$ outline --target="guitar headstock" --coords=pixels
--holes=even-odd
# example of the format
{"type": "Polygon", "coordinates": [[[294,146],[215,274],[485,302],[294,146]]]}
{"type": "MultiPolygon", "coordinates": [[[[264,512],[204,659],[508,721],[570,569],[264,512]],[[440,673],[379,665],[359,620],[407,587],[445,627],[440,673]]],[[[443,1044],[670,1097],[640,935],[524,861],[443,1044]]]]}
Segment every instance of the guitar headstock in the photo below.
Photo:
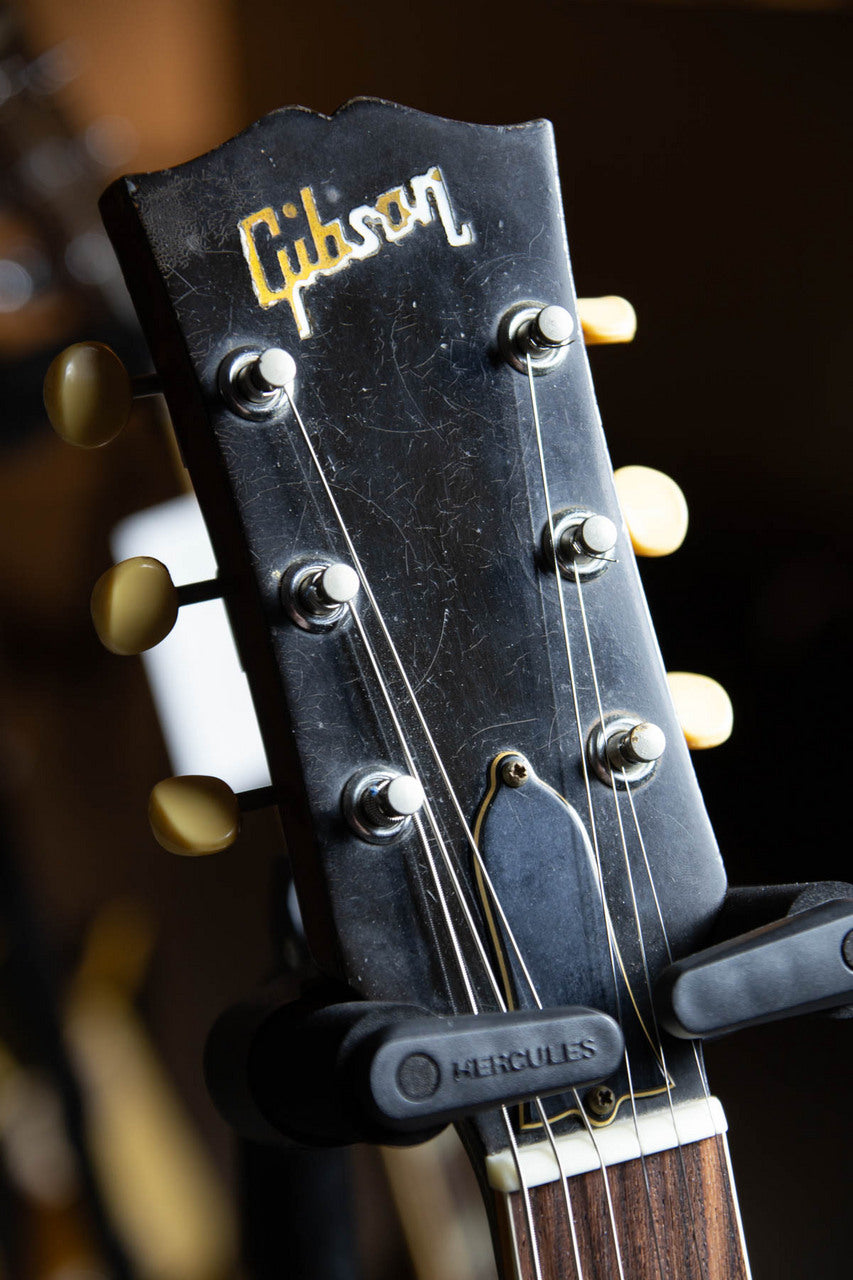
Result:
{"type": "MultiPolygon", "coordinates": [[[[605,1129],[627,1111],[650,1113],[709,1104],[699,1061],[691,1048],[660,1036],[651,999],[655,977],[672,959],[700,947],[722,902],[726,882],[646,607],[595,403],[566,245],[551,128],[546,121],[494,128],[446,121],[374,100],[357,100],[329,118],[293,108],[276,112],[219,149],[176,169],[122,179],[103,196],[102,212],[133,295],[215,549],[222,591],[260,720],[310,946],[322,971],[363,998],[416,1005],[438,1014],[580,1004],[606,1011],[622,1023],[629,1062],[584,1104],[567,1094],[546,1103],[554,1130],[605,1129]]],[[[637,548],[656,555],[678,544],[687,523],[679,493],[666,489],[664,525],[633,532],[637,548]]],[[[498,1113],[478,1119],[471,1141],[494,1153],[507,1145],[498,1113]]],[[[612,307],[597,318],[599,336],[629,336],[630,317],[612,307]]],[[[520,1145],[540,1140],[544,1118],[523,1108],[516,1119],[520,1145]]],[[[161,794],[157,816],[161,831],[181,820],[161,794]]],[[[621,477],[627,504],[644,477],[621,477]]],[[[231,830],[235,815],[221,795],[220,820],[231,830]]],[[[166,620],[181,601],[164,589],[166,620]]]]}

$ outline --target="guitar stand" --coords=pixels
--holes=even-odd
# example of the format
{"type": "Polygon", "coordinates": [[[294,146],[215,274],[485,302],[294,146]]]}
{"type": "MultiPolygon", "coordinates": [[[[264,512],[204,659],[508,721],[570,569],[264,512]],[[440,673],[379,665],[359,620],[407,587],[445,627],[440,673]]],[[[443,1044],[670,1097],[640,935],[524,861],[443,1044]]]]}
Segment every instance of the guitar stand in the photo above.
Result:
{"type": "MultiPolygon", "coordinates": [[[[238,1169],[241,1245],[241,1261],[250,1280],[280,1280],[284,1268],[290,1280],[361,1280],[350,1151],[338,1145],[314,1150],[257,1139],[257,1132],[239,1132],[238,1169]]],[[[276,968],[283,976],[277,992],[279,1003],[316,973],[306,947],[298,916],[294,911],[288,861],[282,856],[274,864],[273,920],[271,932],[276,944],[276,968]]]]}
{"type": "Polygon", "coordinates": [[[414,1145],[433,1137],[447,1124],[478,1111],[597,1084],[617,1070],[625,1049],[619,1025],[607,1014],[581,1007],[439,1017],[414,1006],[370,1001],[331,1000],[328,987],[284,1006],[263,1001],[230,1009],[214,1024],[204,1058],[208,1088],[221,1113],[240,1132],[260,1140],[288,1140],[315,1147],[364,1142],[394,1146],[414,1145]]]}
{"type": "Polygon", "coordinates": [[[661,1024],[678,1038],[713,1038],[739,1029],[790,1016],[829,1010],[842,1017],[853,1016],[853,886],[836,882],[731,889],[727,895],[715,928],[716,944],[666,968],[656,984],[656,1007],[661,1024]]]}
{"type": "MultiPolygon", "coordinates": [[[[261,1142],[286,1140],[315,1148],[363,1142],[408,1146],[429,1139],[449,1122],[481,1110],[595,1085],[616,1071],[625,1050],[620,1028],[606,1013],[580,1007],[440,1017],[410,1005],[351,1000],[347,992],[324,985],[289,1003],[267,997],[231,1009],[219,1018],[209,1037],[204,1064],[208,1087],[218,1108],[239,1133],[261,1142]]],[[[712,946],[667,967],[657,982],[655,1000],[660,1023],[676,1038],[708,1038],[786,1016],[827,1010],[853,1017],[853,885],[831,882],[730,890],[718,918],[712,946]]]]}

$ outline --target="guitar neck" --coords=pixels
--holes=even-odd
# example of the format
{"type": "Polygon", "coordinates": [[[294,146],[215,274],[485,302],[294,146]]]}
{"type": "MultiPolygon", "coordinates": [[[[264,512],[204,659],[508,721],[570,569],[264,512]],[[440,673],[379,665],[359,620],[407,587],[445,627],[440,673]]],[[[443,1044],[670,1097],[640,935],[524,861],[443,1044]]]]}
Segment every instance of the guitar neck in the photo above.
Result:
{"type": "Polygon", "coordinates": [[[505,1280],[609,1280],[621,1276],[631,1280],[658,1280],[674,1276],[681,1280],[749,1280],[750,1275],[725,1135],[717,1136],[607,1167],[606,1180],[600,1169],[567,1179],[575,1239],[565,1197],[559,1181],[529,1188],[529,1215],[535,1234],[539,1268],[531,1246],[527,1207],[521,1192],[493,1192],[501,1272],[505,1280]]]}

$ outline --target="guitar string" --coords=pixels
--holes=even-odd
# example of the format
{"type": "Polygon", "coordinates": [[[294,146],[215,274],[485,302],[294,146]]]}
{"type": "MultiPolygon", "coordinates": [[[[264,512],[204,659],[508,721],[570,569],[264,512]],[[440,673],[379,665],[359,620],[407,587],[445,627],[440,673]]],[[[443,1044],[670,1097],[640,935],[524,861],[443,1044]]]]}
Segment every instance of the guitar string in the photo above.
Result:
{"type": "MultiPolygon", "coordinates": [[[[548,527],[559,606],[564,646],[567,660],[572,698],[591,834],[605,925],[619,1024],[623,1024],[622,1004],[619,989],[614,956],[615,938],[613,932],[612,917],[607,902],[602,859],[583,734],[582,721],[563,584],[563,577],[560,569],[541,426],[532,361],[529,352],[526,356],[526,369],[548,527]]],[[[652,1227],[659,1275],[664,1280],[664,1270],[647,1166],[639,1129],[639,1120],[629,1052],[626,1044],[625,1061],[633,1122],[652,1227]]]]}
{"type": "MultiPolygon", "coordinates": [[[[472,1012],[477,1014],[481,1012],[459,941],[422,819],[416,813],[414,823],[429,866],[430,872],[472,1012]]],[[[414,758],[395,708],[392,696],[361,618],[354,604],[350,601],[349,612],[358,633],[384,700],[410,775],[421,781],[414,758]]],[[[432,806],[424,791],[424,807],[429,824],[455,889],[469,929],[477,947],[500,1009],[506,1013],[506,1005],[467,904],[463,896],[432,806]]],[[[541,1264],[529,1190],[524,1184],[519,1153],[506,1106],[500,1108],[522,1195],[522,1203],[536,1279],[542,1280],[541,1264]]],[[[578,1280],[583,1280],[577,1244],[576,1228],[568,1191],[566,1204],[578,1272],[578,1280]]],[[[552,1138],[555,1157],[558,1152],[552,1138]]]]}
{"type": "MultiPolygon", "coordinates": [[[[641,959],[650,1012],[677,1148],[681,1174],[691,1221],[692,1235],[700,1270],[704,1270],[701,1250],[698,1241],[695,1212],[687,1172],[681,1137],[676,1119],[672,1093],[671,1077],[668,1070],[662,1037],[655,1008],[645,938],[636,893],[635,883],[629,857],[627,839],[613,770],[605,752],[605,759],[611,780],[611,790],[630,895],[635,926],[640,946],[641,959]]],[[[600,725],[604,728],[605,718],[591,636],[580,577],[576,574],[575,579],[578,603],[600,725]]],[[[624,771],[620,771],[624,781],[624,771]]]]}
{"type": "MultiPolygon", "coordinates": [[[[338,523],[374,614],[380,626],[430,749],[479,870],[511,945],[537,1007],[542,1009],[542,1003],[473,836],[415,694],[366,576],[349,533],[304,423],[289,391],[288,399],[313,463],[338,523]]],[[[624,1280],[624,1275],[613,1204],[602,1151],[576,1090],[572,1090],[576,1105],[599,1161],[603,1177],[620,1278],[624,1280]]],[[[474,926],[472,931],[479,948],[482,944],[474,926]]],[[[465,906],[465,898],[459,889],[461,903],[465,906]]]]}
{"type": "MultiPolygon", "coordinates": [[[[716,1145],[719,1164],[724,1183],[730,1187],[744,1263],[748,1276],[750,1273],[749,1262],[735,1183],[733,1177],[725,1133],[716,1134],[717,1123],[712,1104],[712,1100],[700,1042],[692,1039],[691,1046],[712,1129],[721,1142],[716,1145]]],[[[646,873],[654,902],[668,959],[671,964],[674,958],[655,883],[630,784],[623,771],[623,780],[646,873]]]]}
{"type": "MultiPolygon", "coordinates": [[[[632,819],[654,903],[669,963],[674,963],[674,958],[648,855],[635,804],[633,790],[627,777],[623,771],[622,776],[626,793],[631,811],[632,819]]],[[[701,1048],[701,1042],[694,1039],[691,1043],[699,1077],[712,1123],[716,1124],[711,1103],[711,1095],[701,1048]]]]}
{"type": "MultiPolygon", "coordinates": [[[[287,398],[316,471],[333,512],[370,605],[393,659],[454,809],[493,903],[537,1007],[543,1007],[534,983],[481,855],[412,686],[366,575],[349,532],[304,422],[290,391],[286,390],[287,398]]],[[[617,1258],[620,1280],[625,1280],[613,1206],[603,1153],[576,1090],[572,1090],[578,1109],[601,1166],[617,1258]]],[[[468,916],[467,905],[454,872],[452,873],[464,912],[468,916]]],[[[478,947],[482,945],[475,926],[471,923],[478,947]]],[[[524,1187],[519,1169],[519,1183],[524,1187]]]]}
{"type": "MultiPolygon", "coordinates": [[[[435,839],[463,910],[468,927],[479,953],[499,1008],[503,1012],[507,1012],[507,1005],[475,924],[470,914],[431,805],[425,795],[424,807],[435,839]]],[[[381,691],[410,774],[420,780],[414,759],[374,650],[355,605],[350,603],[349,609],[381,691]]],[[[422,820],[417,814],[415,822],[428,862],[448,931],[451,937],[457,962],[473,1012],[480,1012],[467,970],[422,820]]],[[[578,1280],[584,1280],[576,1226],[567,1177],[551,1124],[540,1098],[536,1098],[535,1102],[562,1177],[564,1198],[578,1280]]],[[[537,1277],[541,1272],[529,1192],[525,1185],[507,1107],[502,1107],[501,1112],[510,1142],[519,1183],[537,1277]]]]}
{"type": "Polygon", "coordinates": [[[285,392],[313,463],[337,522],[375,618],[381,631],[440,776],[469,848],[485,884],[533,998],[538,1002],[535,985],[518,945],[448,773],[432,735],[417,697],[369,582],[330,485],[325,475],[307,429],[289,391],[285,392]]]}

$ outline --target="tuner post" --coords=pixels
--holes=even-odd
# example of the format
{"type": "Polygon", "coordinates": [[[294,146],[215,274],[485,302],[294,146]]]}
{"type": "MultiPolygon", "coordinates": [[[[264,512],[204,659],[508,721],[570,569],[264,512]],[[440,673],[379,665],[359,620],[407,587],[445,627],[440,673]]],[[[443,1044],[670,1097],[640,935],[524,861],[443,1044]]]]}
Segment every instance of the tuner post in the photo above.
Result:
{"type": "Polygon", "coordinates": [[[338,625],[347,617],[349,609],[358,595],[362,581],[354,568],[344,562],[330,562],[318,559],[298,560],[282,576],[280,592],[282,603],[291,620],[304,630],[313,631],[328,630],[338,625]]]}
{"type": "Polygon", "coordinates": [[[542,534],[541,549],[544,566],[553,573],[556,561],[561,575],[566,578],[587,580],[599,576],[615,559],[613,553],[617,543],[618,533],[616,525],[609,517],[587,508],[571,508],[556,512],[542,534]]]}
{"type": "Polygon", "coordinates": [[[638,716],[626,714],[617,714],[606,718],[603,726],[599,724],[595,726],[588,739],[587,752],[589,763],[598,777],[607,784],[620,789],[648,781],[654,773],[666,750],[666,735],[659,726],[638,716]]]}
{"type": "Polygon", "coordinates": [[[371,843],[382,844],[394,841],[410,829],[414,817],[423,807],[425,797],[422,785],[416,776],[380,769],[354,775],[345,786],[342,801],[344,814],[350,826],[358,836],[371,843]]]}
{"type": "Polygon", "coordinates": [[[535,356],[541,356],[566,346],[571,342],[574,332],[574,320],[571,314],[566,308],[556,305],[548,305],[538,311],[518,340],[535,356]]]}
{"type": "Polygon", "coordinates": [[[293,392],[296,376],[296,362],[289,352],[278,347],[263,348],[252,347],[239,349],[229,354],[221,363],[218,374],[218,384],[220,393],[232,411],[247,419],[264,419],[285,406],[293,392]]]}
{"type": "Polygon", "coordinates": [[[505,313],[499,325],[498,344],[503,358],[518,372],[528,374],[528,362],[534,374],[539,375],[549,373],[562,364],[575,337],[575,320],[568,308],[555,304],[539,305],[522,302],[505,313]]]}

